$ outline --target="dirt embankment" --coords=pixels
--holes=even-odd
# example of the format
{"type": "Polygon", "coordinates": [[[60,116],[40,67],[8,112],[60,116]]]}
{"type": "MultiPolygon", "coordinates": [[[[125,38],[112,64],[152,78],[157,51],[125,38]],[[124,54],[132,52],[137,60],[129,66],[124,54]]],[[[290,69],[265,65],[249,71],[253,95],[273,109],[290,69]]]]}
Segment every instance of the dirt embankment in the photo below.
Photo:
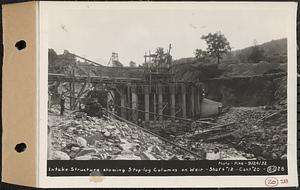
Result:
{"type": "Polygon", "coordinates": [[[212,80],[205,81],[206,97],[213,100],[222,102],[224,105],[237,106],[243,106],[250,107],[255,106],[272,105],[279,104],[283,105],[286,104],[287,93],[286,88],[286,76],[273,77],[271,76],[265,76],[261,77],[234,78],[228,78],[212,80]]]}

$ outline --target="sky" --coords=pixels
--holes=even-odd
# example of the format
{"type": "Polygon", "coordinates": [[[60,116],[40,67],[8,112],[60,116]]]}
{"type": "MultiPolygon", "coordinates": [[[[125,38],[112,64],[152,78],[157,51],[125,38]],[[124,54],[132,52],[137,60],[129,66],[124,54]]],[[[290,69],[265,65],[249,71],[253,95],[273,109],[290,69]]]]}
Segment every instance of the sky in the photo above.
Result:
{"type": "Polygon", "coordinates": [[[170,43],[172,44],[171,55],[176,59],[187,57],[193,57],[196,48],[206,49],[206,45],[200,36],[213,32],[221,31],[230,43],[234,50],[252,46],[255,40],[259,44],[273,40],[287,37],[287,12],[283,10],[274,10],[267,7],[255,10],[256,9],[204,9],[199,4],[199,9],[195,8],[191,9],[178,8],[174,9],[170,8],[166,9],[153,8],[141,9],[135,7],[124,9],[114,9],[113,6],[108,9],[87,8],[77,9],[56,9],[48,12],[48,46],[60,54],[65,49],[71,52],[104,65],[107,64],[111,56],[112,52],[117,52],[121,63],[127,66],[131,60],[138,64],[142,64],[144,60],[144,54],[149,51],[154,52],[157,47],[162,47],[167,49],[170,43]]]}

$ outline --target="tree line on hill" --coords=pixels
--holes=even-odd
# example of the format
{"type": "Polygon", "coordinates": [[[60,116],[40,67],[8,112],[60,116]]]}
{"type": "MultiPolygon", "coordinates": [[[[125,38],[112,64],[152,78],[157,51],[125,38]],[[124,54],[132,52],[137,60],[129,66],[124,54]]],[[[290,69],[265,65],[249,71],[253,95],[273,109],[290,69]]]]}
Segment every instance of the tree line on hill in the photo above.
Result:
{"type": "Polygon", "coordinates": [[[216,59],[217,64],[221,64],[221,59],[225,63],[258,63],[262,61],[266,62],[270,62],[287,63],[287,40],[286,38],[278,40],[274,40],[261,45],[259,45],[255,39],[252,46],[241,50],[237,50],[233,52],[231,50],[232,48],[226,37],[219,31],[214,33],[210,33],[201,37],[201,39],[205,41],[207,45],[206,50],[196,49],[194,53],[197,61],[206,63],[215,62],[216,59]]]}

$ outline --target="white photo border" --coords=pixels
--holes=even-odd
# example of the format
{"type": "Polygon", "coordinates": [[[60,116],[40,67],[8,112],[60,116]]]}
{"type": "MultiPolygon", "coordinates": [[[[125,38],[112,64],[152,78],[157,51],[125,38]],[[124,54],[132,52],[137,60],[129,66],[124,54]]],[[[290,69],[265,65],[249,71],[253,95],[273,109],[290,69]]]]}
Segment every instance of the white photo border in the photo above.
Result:
{"type": "Polygon", "coordinates": [[[229,2],[159,2],[54,2],[40,1],[39,4],[37,27],[38,33],[38,60],[37,65],[38,71],[37,75],[38,93],[37,108],[38,106],[38,134],[37,138],[38,146],[38,186],[45,188],[69,188],[73,187],[81,188],[85,187],[96,188],[116,188],[120,187],[124,188],[141,187],[145,188],[150,187],[154,188],[157,187],[216,187],[266,187],[265,180],[268,177],[275,177],[278,179],[289,179],[289,184],[278,184],[277,187],[294,186],[298,186],[296,137],[297,133],[297,73],[296,32],[296,19],[297,3],[291,2],[229,2]],[[48,12],[60,9],[109,9],[113,7],[119,9],[144,8],[149,9],[153,8],[170,9],[230,9],[234,8],[239,9],[266,9],[264,8],[279,10],[287,10],[287,14],[289,14],[288,29],[288,85],[287,89],[288,93],[288,148],[287,152],[288,164],[288,175],[276,176],[171,176],[165,177],[159,176],[121,176],[117,177],[109,176],[105,176],[101,182],[94,182],[90,181],[90,177],[51,177],[47,176],[47,118],[48,80],[48,12]]]}

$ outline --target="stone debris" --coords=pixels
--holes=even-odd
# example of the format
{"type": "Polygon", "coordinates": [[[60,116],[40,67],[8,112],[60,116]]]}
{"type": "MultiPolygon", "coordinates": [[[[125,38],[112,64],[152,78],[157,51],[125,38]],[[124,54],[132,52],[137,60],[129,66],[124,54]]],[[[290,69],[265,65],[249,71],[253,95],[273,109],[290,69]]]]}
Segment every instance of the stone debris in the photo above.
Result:
{"type": "Polygon", "coordinates": [[[153,131],[182,147],[191,151],[200,156],[199,158],[175,146],[171,145],[133,125],[109,117],[101,118],[87,116],[85,113],[78,112],[73,114],[70,113],[65,116],[59,116],[49,113],[49,122],[51,145],[51,154],[48,159],[59,160],[66,160],[70,159],[81,160],[184,160],[207,159],[235,160],[242,159],[286,159],[287,149],[287,115],[286,110],[274,107],[270,108],[263,106],[261,107],[233,107],[226,110],[220,115],[210,119],[206,124],[203,122],[194,122],[193,126],[189,122],[181,123],[175,121],[176,129],[171,131],[168,125],[172,127],[170,121],[163,130],[161,124],[157,123],[160,128],[156,128],[155,124],[147,127],[147,130],[153,131]]]}
{"type": "Polygon", "coordinates": [[[65,116],[49,115],[49,127],[51,131],[51,154],[49,159],[57,160],[60,159],[87,160],[164,160],[168,160],[175,156],[182,160],[187,155],[192,159],[197,159],[193,156],[177,148],[177,149],[156,137],[150,134],[145,132],[137,127],[120,121],[113,118],[101,118],[91,117],[81,113],[77,113],[73,114],[69,114],[65,116]]]}
{"type": "Polygon", "coordinates": [[[198,138],[202,138],[204,141],[230,145],[236,149],[245,152],[244,156],[247,158],[272,159],[284,159],[287,151],[287,112],[283,109],[268,109],[265,107],[232,107],[227,112],[222,115],[217,117],[215,122],[220,123],[226,123],[235,122],[235,124],[224,129],[220,129],[219,131],[214,131],[208,135],[208,132],[204,135],[201,133],[195,136],[198,138]]]}

